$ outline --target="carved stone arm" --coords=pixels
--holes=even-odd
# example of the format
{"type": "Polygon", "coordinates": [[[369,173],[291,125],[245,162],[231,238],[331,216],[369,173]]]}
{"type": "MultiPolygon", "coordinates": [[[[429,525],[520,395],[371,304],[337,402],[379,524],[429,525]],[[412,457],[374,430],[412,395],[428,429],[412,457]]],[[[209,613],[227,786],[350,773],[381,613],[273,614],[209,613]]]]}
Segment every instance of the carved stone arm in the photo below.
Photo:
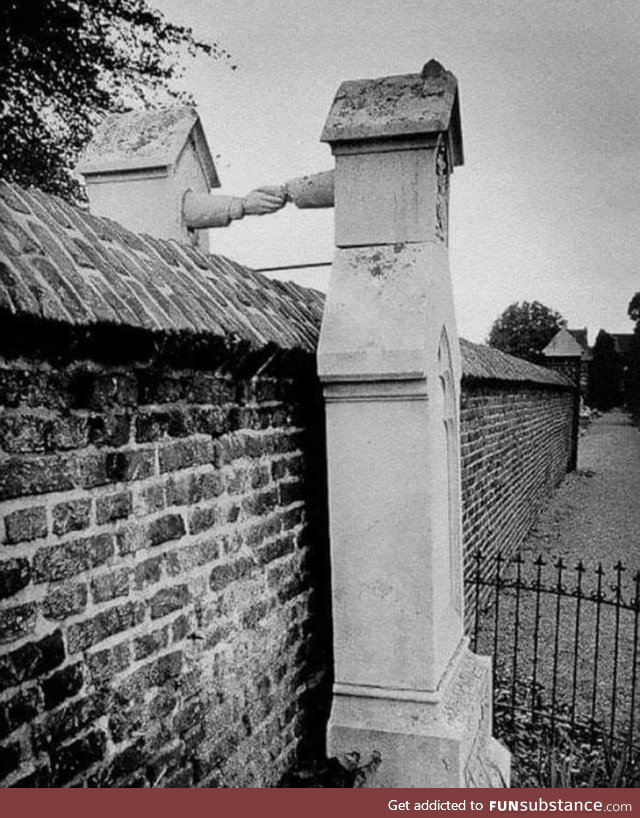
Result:
{"type": "Polygon", "coordinates": [[[187,227],[193,229],[202,229],[228,226],[232,221],[240,219],[247,215],[263,215],[275,212],[283,207],[289,200],[301,209],[334,207],[334,171],[324,172],[291,179],[283,186],[262,186],[241,197],[216,194],[198,194],[188,190],[183,201],[183,219],[187,227]]]}
{"type": "Polygon", "coordinates": [[[191,191],[186,192],[183,202],[183,218],[187,227],[193,229],[202,229],[228,226],[231,221],[240,219],[247,215],[263,215],[275,212],[283,207],[286,202],[285,189],[281,186],[263,186],[252,191],[243,197],[230,196],[217,194],[197,194],[191,191]]]}
{"type": "Polygon", "coordinates": [[[287,200],[292,202],[300,209],[314,208],[325,208],[334,206],[334,170],[290,179],[285,185],[287,200]]]}

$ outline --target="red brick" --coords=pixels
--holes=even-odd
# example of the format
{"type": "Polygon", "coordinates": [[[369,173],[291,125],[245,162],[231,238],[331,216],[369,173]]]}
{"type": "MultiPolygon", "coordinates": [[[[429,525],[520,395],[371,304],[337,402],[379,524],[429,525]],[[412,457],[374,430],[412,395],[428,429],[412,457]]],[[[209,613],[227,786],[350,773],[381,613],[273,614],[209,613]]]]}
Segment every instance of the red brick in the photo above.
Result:
{"type": "Polygon", "coordinates": [[[5,517],[5,521],[6,543],[13,544],[29,541],[46,536],[48,532],[46,510],[43,506],[35,506],[13,512],[5,517]]]}
{"type": "Polygon", "coordinates": [[[84,675],[81,663],[75,663],[55,672],[50,676],[42,681],[41,684],[44,700],[44,706],[45,710],[50,710],[56,707],[65,700],[74,696],[80,692],[84,683],[84,675]]]}
{"type": "Polygon", "coordinates": [[[0,745],[0,779],[7,776],[19,767],[21,758],[20,744],[16,740],[5,745],[0,745]]]}
{"type": "Polygon", "coordinates": [[[160,468],[161,473],[180,470],[194,466],[211,463],[213,459],[213,443],[209,437],[202,439],[196,439],[180,440],[162,447],[159,452],[160,468]]]}
{"type": "Polygon", "coordinates": [[[91,586],[93,602],[97,604],[128,595],[129,591],[129,580],[130,568],[121,568],[119,569],[113,569],[108,573],[92,579],[91,586]]]}
{"type": "Polygon", "coordinates": [[[294,551],[295,541],[292,535],[281,537],[274,541],[265,544],[257,550],[258,561],[262,564],[266,564],[274,560],[291,553],[294,551]]]}
{"type": "Polygon", "coordinates": [[[161,517],[149,524],[147,534],[149,546],[154,547],[182,537],[186,533],[183,518],[177,514],[170,514],[161,517]]]}
{"type": "Polygon", "coordinates": [[[49,425],[48,419],[38,415],[21,412],[17,414],[5,414],[0,416],[0,446],[7,454],[25,454],[42,453],[46,450],[49,425]]]}
{"type": "Polygon", "coordinates": [[[114,534],[104,533],[54,546],[47,546],[42,548],[36,553],[33,563],[33,575],[35,583],[50,582],[65,579],[105,563],[114,553],[114,534]]]}
{"type": "Polygon", "coordinates": [[[220,544],[216,539],[211,539],[185,546],[182,544],[176,549],[165,555],[165,563],[168,576],[175,576],[219,559],[221,551],[220,544]]]}
{"type": "Polygon", "coordinates": [[[150,601],[151,617],[153,619],[159,618],[164,616],[186,606],[190,601],[191,595],[186,584],[160,589],[150,601]]]}
{"type": "Polygon", "coordinates": [[[110,413],[100,415],[93,415],[88,418],[88,437],[89,443],[98,447],[110,447],[119,448],[129,444],[131,437],[131,416],[126,413],[110,413]]]}
{"type": "Polygon", "coordinates": [[[71,625],[68,630],[68,652],[72,654],[86,649],[115,634],[133,627],[144,620],[144,609],[142,604],[128,602],[117,607],[110,608],[85,621],[71,625]]]}
{"type": "Polygon", "coordinates": [[[74,469],[73,462],[68,455],[34,456],[12,456],[0,464],[0,494],[4,499],[8,499],[31,495],[72,489],[74,485],[74,469]]]}
{"type": "Polygon", "coordinates": [[[201,507],[193,509],[189,515],[189,533],[193,535],[204,531],[211,528],[225,519],[225,509],[217,504],[216,505],[201,507]]]}
{"type": "Polygon", "coordinates": [[[137,403],[137,382],[134,375],[120,372],[96,373],[84,371],[78,374],[75,386],[77,408],[84,408],[99,412],[117,407],[135,407],[137,403]]]}
{"type": "Polygon", "coordinates": [[[136,441],[140,443],[156,441],[166,437],[178,438],[187,436],[192,430],[191,421],[184,409],[176,408],[169,409],[147,410],[136,416],[136,441]]]}
{"type": "Polygon", "coordinates": [[[62,502],[53,507],[53,531],[56,535],[61,536],[72,531],[82,530],[88,527],[90,520],[91,502],[90,498],[62,502]]]}
{"type": "Polygon", "coordinates": [[[103,758],[106,746],[106,736],[100,731],[94,731],[71,743],[63,746],[58,749],[52,760],[52,770],[54,786],[59,787],[73,779],[77,775],[103,758]]]}
{"type": "Polygon", "coordinates": [[[59,450],[64,451],[83,448],[88,444],[90,423],[89,418],[81,415],[71,415],[69,416],[55,418],[47,427],[46,445],[48,450],[53,451],[59,450]]]}
{"type": "Polygon", "coordinates": [[[4,599],[13,596],[28,585],[30,581],[31,573],[28,560],[21,558],[14,558],[6,560],[0,560],[0,599],[4,599]]]}
{"type": "Polygon", "coordinates": [[[126,669],[131,663],[131,651],[128,643],[124,642],[111,648],[100,650],[92,654],[89,654],[87,658],[87,664],[92,681],[98,685],[111,678],[118,673],[126,669]]]}
{"type": "Polygon", "coordinates": [[[13,641],[32,632],[35,628],[37,612],[37,607],[36,603],[30,602],[24,604],[0,610],[0,644],[13,641]]]}
{"type": "Polygon", "coordinates": [[[39,707],[38,691],[34,688],[20,691],[0,705],[0,740],[4,739],[14,731],[37,716],[39,707]]]}
{"type": "Polygon", "coordinates": [[[234,562],[218,566],[213,569],[210,575],[209,582],[211,590],[215,592],[221,591],[231,583],[245,578],[251,574],[254,564],[250,558],[246,557],[242,557],[234,562]]]}
{"type": "Polygon", "coordinates": [[[64,646],[61,631],[57,631],[35,642],[30,642],[11,652],[0,656],[0,690],[17,685],[37,677],[52,670],[63,662],[65,657],[64,646]]]}
{"type": "Polygon", "coordinates": [[[83,612],[86,608],[88,595],[87,586],[82,583],[76,583],[56,587],[48,593],[42,603],[42,611],[45,618],[52,620],[63,620],[70,616],[83,612]]]}
{"type": "Polygon", "coordinates": [[[134,655],[136,660],[144,659],[158,652],[167,646],[168,642],[168,631],[166,627],[151,632],[138,637],[134,641],[134,655]]]}
{"type": "Polygon", "coordinates": [[[132,508],[132,496],[130,491],[125,491],[96,499],[96,520],[99,525],[109,522],[127,518],[131,514],[132,508]]]}
{"type": "Polygon", "coordinates": [[[145,588],[161,580],[162,574],[163,557],[152,557],[136,565],[134,571],[134,585],[137,590],[145,588]]]}

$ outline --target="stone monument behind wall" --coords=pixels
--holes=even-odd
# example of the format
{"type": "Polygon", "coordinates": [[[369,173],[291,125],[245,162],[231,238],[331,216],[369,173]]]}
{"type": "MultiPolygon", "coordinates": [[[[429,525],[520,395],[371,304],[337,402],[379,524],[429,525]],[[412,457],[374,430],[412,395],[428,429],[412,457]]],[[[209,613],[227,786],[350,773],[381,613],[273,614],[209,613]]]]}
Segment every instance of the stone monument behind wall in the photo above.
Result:
{"type": "Polygon", "coordinates": [[[84,176],[91,210],[94,215],[112,218],[132,230],[197,246],[205,252],[209,249],[207,230],[189,231],[183,217],[183,201],[187,190],[199,194],[208,194],[212,188],[220,188],[220,183],[202,125],[195,109],[184,106],[175,106],[161,110],[147,110],[108,115],[102,122],[78,163],[77,170],[84,176]]]}
{"type": "Polygon", "coordinates": [[[448,261],[448,202],[450,173],[463,159],[456,78],[433,60],[418,74],[342,83],[322,134],[335,154],[336,248],[317,359],[326,400],[333,596],[335,681],[328,737],[329,755],[358,751],[364,759],[379,751],[383,759],[373,785],[383,787],[501,786],[508,781],[509,755],[491,736],[491,677],[489,660],[470,653],[463,632],[458,409],[460,365],[448,261]]]}

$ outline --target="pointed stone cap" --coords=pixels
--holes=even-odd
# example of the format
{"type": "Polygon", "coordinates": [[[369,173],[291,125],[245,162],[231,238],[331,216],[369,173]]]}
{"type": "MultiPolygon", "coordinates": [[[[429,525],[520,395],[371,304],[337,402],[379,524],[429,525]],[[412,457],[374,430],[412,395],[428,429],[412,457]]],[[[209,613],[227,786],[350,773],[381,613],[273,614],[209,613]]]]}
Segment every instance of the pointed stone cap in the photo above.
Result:
{"type": "Polygon", "coordinates": [[[542,350],[542,354],[548,357],[573,357],[578,358],[582,357],[584,351],[582,347],[566,328],[559,330],[546,347],[542,350]]]}
{"type": "Polygon", "coordinates": [[[170,170],[174,168],[187,142],[192,138],[194,148],[206,179],[210,187],[219,187],[220,185],[209,147],[198,115],[193,108],[186,106],[175,106],[161,110],[135,111],[107,116],[97,129],[92,140],[81,157],[76,169],[85,176],[107,173],[160,169],[170,170]]]}
{"type": "Polygon", "coordinates": [[[460,166],[463,162],[462,138],[456,77],[432,59],[424,67],[421,73],[342,82],[333,102],[320,141],[332,143],[424,135],[449,131],[453,163],[460,166]]]}

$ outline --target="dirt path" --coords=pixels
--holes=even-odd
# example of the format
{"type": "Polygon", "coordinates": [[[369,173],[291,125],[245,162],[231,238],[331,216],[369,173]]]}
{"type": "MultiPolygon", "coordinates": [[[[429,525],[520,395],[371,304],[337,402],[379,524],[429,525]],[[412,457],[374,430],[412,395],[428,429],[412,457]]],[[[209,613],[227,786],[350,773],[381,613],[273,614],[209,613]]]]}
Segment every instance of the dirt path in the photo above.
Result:
{"type": "Polygon", "coordinates": [[[523,555],[528,556],[541,553],[547,557],[562,557],[573,565],[579,560],[590,566],[601,562],[608,572],[620,559],[626,567],[628,576],[640,569],[640,429],[632,425],[627,416],[617,409],[596,419],[581,437],[579,444],[578,472],[569,475],[547,506],[523,547],[523,555]]]}

